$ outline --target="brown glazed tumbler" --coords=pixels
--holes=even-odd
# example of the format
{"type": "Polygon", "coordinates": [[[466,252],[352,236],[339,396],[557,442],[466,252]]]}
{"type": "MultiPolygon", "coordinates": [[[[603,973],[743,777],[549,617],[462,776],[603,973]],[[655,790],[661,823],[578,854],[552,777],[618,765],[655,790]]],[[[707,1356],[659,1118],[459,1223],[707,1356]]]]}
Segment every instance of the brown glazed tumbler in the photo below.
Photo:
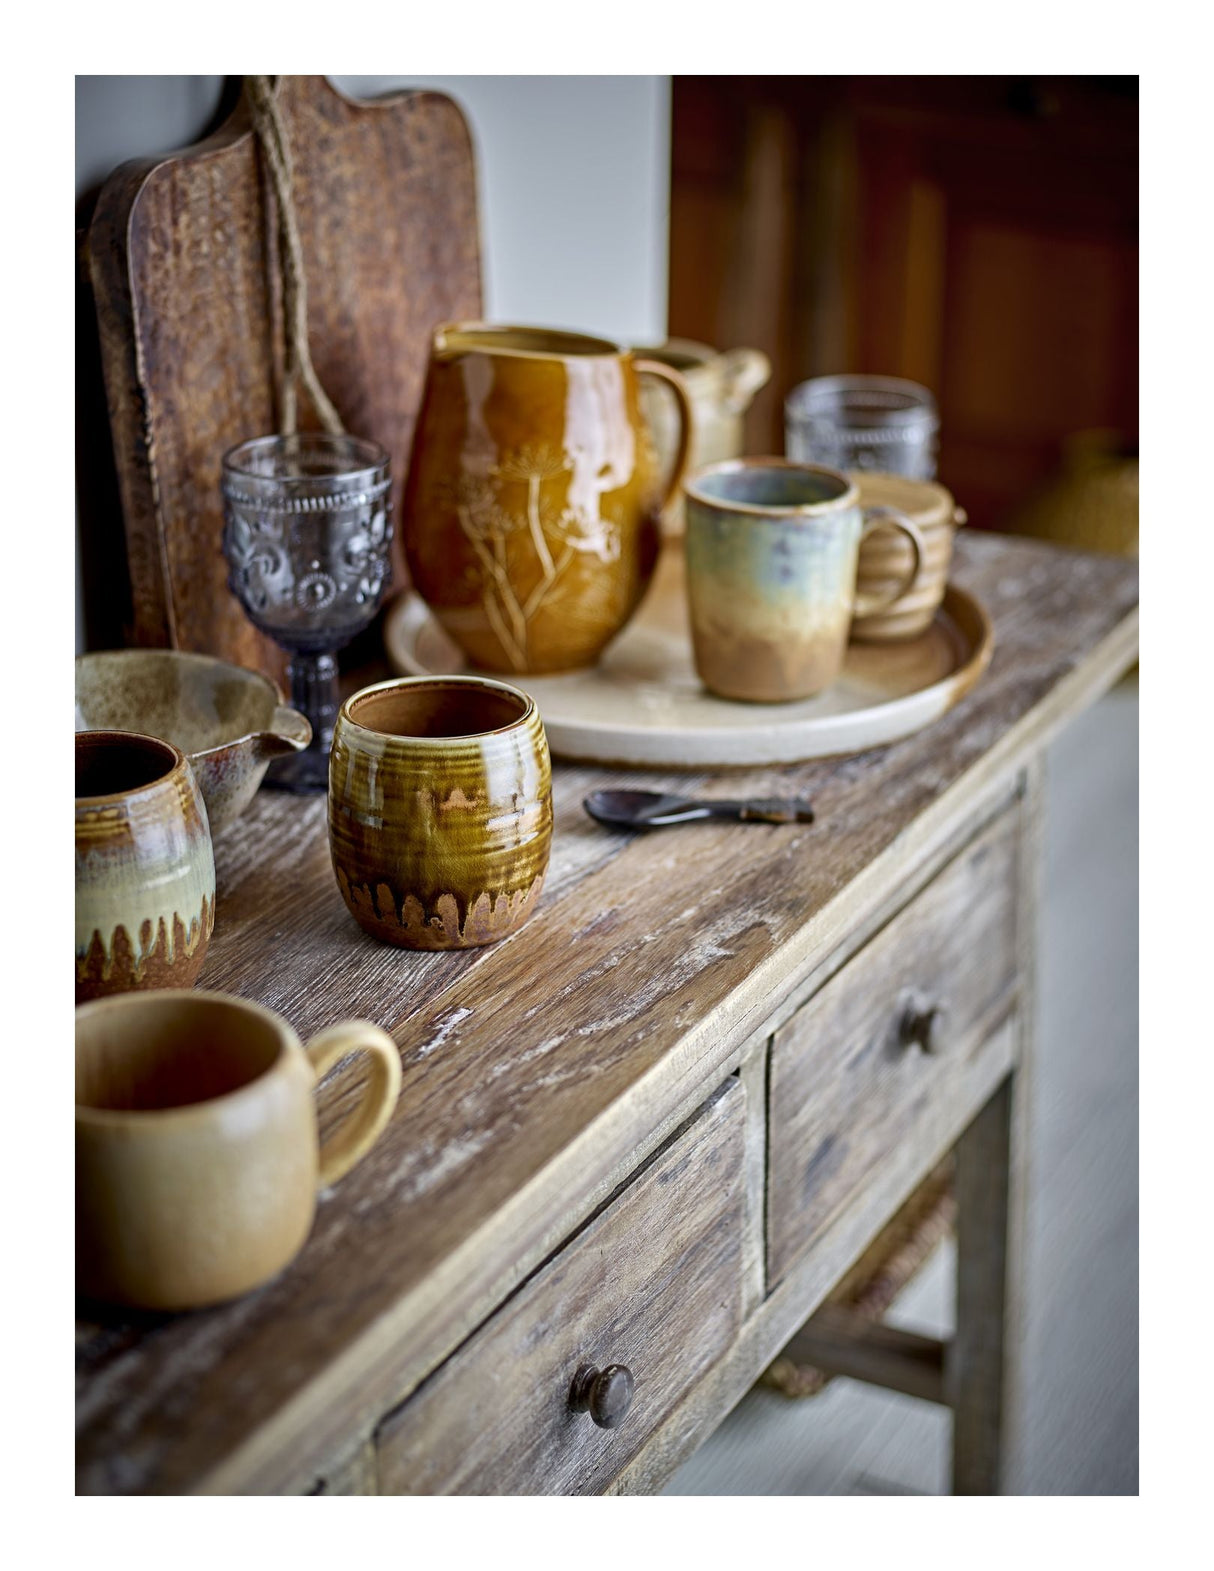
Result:
{"type": "Polygon", "coordinates": [[[469,676],[401,679],[370,686],[347,700],[338,715],[330,761],[329,824],[332,861],[342,896],[355,919],[374,937],[415,950],[461,949],[489,944],[520,928],[536,905],[548,863],[553,821],[549,751],[536,704],[525,692],[491,679],[469,676]]]}

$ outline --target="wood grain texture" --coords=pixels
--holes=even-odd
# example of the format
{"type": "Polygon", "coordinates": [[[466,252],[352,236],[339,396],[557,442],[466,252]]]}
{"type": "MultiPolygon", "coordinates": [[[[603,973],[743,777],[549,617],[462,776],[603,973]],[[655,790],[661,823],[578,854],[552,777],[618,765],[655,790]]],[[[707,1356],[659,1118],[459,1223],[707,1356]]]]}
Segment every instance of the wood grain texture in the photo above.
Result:
{"type": "MultiPolygon", "coordinates": [[[[78,1487],[83,1491],[273,1491],[309,1487],[329,1452],[408,1395],[585,1216],[589,1197],[689,1095],[782,1010],[815,971],[1078,709],[1113,681],[1136,652],[1136,569],[1132,564],[987,536],[957,540],[957,576],[989,606],[997,647],[987,676],[957,709],[925,733],[868,754],[720,780],[718,794],[808,792],[819,814],[808,828],[712,824],[628,838],[596,827],[579,808],[586,789],[622,781],[686,790],[689,779],[568,768],[553,771],[556,824],[549,881],[532,922],[500,946],[467,954],[416,956],[378,946],[349,920],[333,877],[323,830],[324,804],[264,793],[216,846],[219,889],[215,937],[201,981],[279,1008],[304,1036],[342,1016],[362,1015],[391,1030],[401,1048],[405,1082],[398,1110],[376,1149],[320,1206],[309,1244],[279,1280],[233,1305],[189,1317],[140,1320],[90,1307],[78,1338],[78,1487]]],[[[943,1151],[937,1149],[874,1185],[878,1228],[943,1151]]],[[[797,1280],[803,1298],[762,1355],[768,1362],[810,1309],[818,1268],[844,1270],[872,1233],[797,1280]]]]}
{"type": "Polygon", "coordinates": [[[815,1312],[784,1348],[783,1356],[798,1364],[811,1365],[825,1373],[873,1383],[921,1399],[940,1403],[944,1401],[944,1344],[936,1339],[870,1320],[842,1306],[828,1303],[815,1312]]]}
{"type": "Polygon", "coordinates": [[[580,1494],[601,1492],[694,1382],[729,1347],[741,1322],[744,1092],[733,1078],[723,1092],[635,1181],[530,1281],[396,1413],[388,1417],[377,1434],[379,1490],[387,1494],[580,1494]],[[569,1405],[571,1383],[583,1365],[626,1364],[636,1381],[633,1401],[618,1429],[604,1430],[569,1405]]]}
{"type": "Polygon", "coordinates": [[[1016,976],[1017,816],[1009,811],[973,843],[775,1036],[771,1055],[769,1118],[768,1284],[775,1284],[899,1145],[918,1145],[919,1126],[937,1115],[941,1099],[973,1107],[973,1084],[987,1075],[982,1056],[993,1026],[1012,1007],[1016,976]],[[949,1011],[930,1052],[906,1041],[900,1030],[911,998],[917,996],[949,1011]]]}
{"type": "Polygon", "coordinates": [[[1016,1025],[1014,1017],[998,1027],[981,1056],[988,1078],[972,1086],[973,1102],[969,1108],[945,1101],[934,1105],[929,1126],[920,1130],[918,1142],[900,1145],[807,1252],[799,1258],[746,1323],[734,1345],[674,1411],[634,1461],[612,1482],[611,1493],[644,1493],[658,1489],[742,1397],[828,1295],[926,1175],[960,1138],[975,1106],[983,1105],[1007,1076],[1015,1053],[1016,1025]]]}
{"type": "Polygon", "coordinates": [[[1014,1072],[969,1127],[957,1147],[957,1330],[949,1349],[945,1372],[949,1398],[954,1409],[953,1492],[960,1495],[1014,1493],[1022,1432],[1024,1311],[1029,1142],[1036,1034],[1037,925],[1044,817],[1042,760],[1029,765],[1020,809],[1022,846],[1017,908],[1017,937],[1020,973],[1019,1044],[1014,1072]]]}
{"type": "MultiPolygon", "coordinates": [[[[228,588],[221,548],[220,459],[229,445],[279,429],[274,390],[283,347],[272,200],[243,105],[212,138],[166,158],[126,163],[109,178],[100,195],[88,242],[110,418],[126,528],[136,643],[203,651],[280,677],[284,657],[250,625],[228,588]]],[[[407,92],[364,104],[347,99],[321,77],[285,77],[277,89],[293,151],[295,201],[307,276],[310,345],[317,374],[349,430],[382,443],[392,458],[395,500],[399,502],[433,325],[444,319],[480,316],[481,296],[474,162],[467,126],[454,102],[434,92],[407,92]]],[[[400,540],[393,545],[394,582],[404,583],[400,540]]],[[[300,426],[316,429],[314,413],[304,405],[300,426]]]]}

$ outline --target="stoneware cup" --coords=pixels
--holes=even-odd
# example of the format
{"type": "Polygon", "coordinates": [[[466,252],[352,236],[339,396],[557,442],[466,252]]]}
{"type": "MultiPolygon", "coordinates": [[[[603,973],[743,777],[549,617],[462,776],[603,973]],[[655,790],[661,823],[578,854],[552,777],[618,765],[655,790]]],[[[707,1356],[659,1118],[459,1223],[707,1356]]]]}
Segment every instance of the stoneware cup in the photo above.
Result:
{"type": "Polygon", "coordinates": [[[85,731],[76,733],[76,1003],[108,994],[133,990],[191,987],[202,968],[214,921],[215,871],[207,811],[186,755],[167,741],[120,731],[85,731]]]}
{"type": "Polygon", "coordinates": [[[227,1300],[262,1284],[283,1268],[300,1250],[312,1226],[317,1190],[335,1183],[371,1148],[388,1120],[400,1091],[400,1059],[391,1037],[368,1022],[350,1021],[325,1029],[304,1048],[287,1022],[266,1007],[217,993],[168,991],[98,1001],[79,1008],[76,1017],[76,1172],[77,1288],[89,1296],[151,1309],[195,1308],[227,1300]],[[369,1053],[371,1071],[358,1107],[321,1150],[313,1092],[318,1079],[355,1050],[369,1053]]]}
{"type": "Polygon", "coordinates": [[[407,678],[370,686],[348,699],[339,712],[330,761],[329,816],[331,855],[341,893],[354,918],[374,937],[415,950],[461,949],[493,943],[519,928],[535,907],[548,863],[552,829],[551,771],[547,741],[535,703],[526,693],[490,678],[468,677],[407,678]]]}
{"type": "Polygon", "coordinates": [[[441,325],[434,334],[402,506],[402,533],[412,584],[447,632],[476,667],[508,673],[556,672],[592,665],[636,610],[656,566],[660,514],[676,495],[686,470],[693,415],[678,373],[612,342],[576,333],[472,323],[441,325]],[[669,475],[664,485],[638,397],[641,377],[657,378],[672,393],[679,426],[669,475]]]}
{"type": "MultiPolygon", "coordinates": [[[[862,507],[892,509],[912,520],[918,529],[924,550],[919,569],[909,588],[881,608],[855,616],[851,632],[853,642],[894,642],[917,637],[929,628],[946,590],[956,529],[966,523],[966,515],[943,486],[931,480],[916,480],[893,474],[853,472],[851,477],[858,486],[862,507]]],[[[874,600],[903,581],[910,564],[910,548],[906,539],[893,530],[875,532],[861,543],[857,568],[857,589],[867,599],[874,600]]]]}
{"type": "Polygon", "coordinates": [[[699,470],[686,485],[686,554],[689,601],[696,668],[706,687],[723,698],[773,703],[808,698],[828,688],[841,672],[852,620],[892,601],[912,583],[919,569],[922,544],[916,525],[890,508],[862,510],[856,485],[840,472],[777,457],[728,461],[699,470]],[[899,530],[910,544],[912,560],[908,569],[881,598],[856,594],[857,557],[861,540],[877,530],[899,530]]]}

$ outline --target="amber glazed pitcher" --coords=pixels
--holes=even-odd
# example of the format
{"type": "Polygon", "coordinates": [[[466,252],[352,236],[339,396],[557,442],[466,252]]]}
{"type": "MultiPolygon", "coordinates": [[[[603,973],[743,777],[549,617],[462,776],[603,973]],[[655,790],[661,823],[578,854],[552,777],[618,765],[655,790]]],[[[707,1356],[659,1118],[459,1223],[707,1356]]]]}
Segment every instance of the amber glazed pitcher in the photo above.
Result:
{"type": "Polygon", "coordinates": [[[675,372],[606,340],[547,329],[452,323],[435,331],[402,506],[402,530],[408,566],[415,588],[471,662],[484,669],[509,673],[548,673],[591,666],[638,607],[656,564],[661,514],[681,486],[687,463],[692,419],[686,390],[675,372]],[[656,457],[640,407],[639,380],[651,375],[671,388],[678,409],[680,431],[673,471],[663,489],[656,457]]]}

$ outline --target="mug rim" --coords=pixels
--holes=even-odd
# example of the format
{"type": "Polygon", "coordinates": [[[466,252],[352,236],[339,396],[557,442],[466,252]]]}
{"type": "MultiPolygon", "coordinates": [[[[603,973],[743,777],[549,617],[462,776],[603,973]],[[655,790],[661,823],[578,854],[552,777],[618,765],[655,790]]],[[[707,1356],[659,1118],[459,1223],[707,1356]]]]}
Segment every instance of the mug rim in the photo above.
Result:
{"type": "Polygon", "coordinates": [[[132,1007],[138,1011],[161,1003],[202,1001],[205,1010],[219,1004],[222,1008],[254,1014],[273,1029],[277,1038],[277,1051],[269,1063],[252,1078],[228,1091],[201,1100],[163,1108],[123,1109],[101,1108],[77,1101],[75,1105],[76,1122],[102,1127],[147,1127],[154,1121],[195,1119],[218,1106],[230,1107],[242,1098],[248,1098],[272,1075],[280,1071],[292,1046],[302,1048],[301,1039],[284,1017],[255,1001],[212,990],[185,988],[174,989],[135,990],[90,1000],[75,1007],[76,1021],[85,1013],[89,1018],[97,1014],[132,1007]]]}
{"type": "Polygon", "coordinates": [[[702,506],[759,518],[790,519],[821,516],[859,503],[859,490],[855,481],[842,471],[825,466],[781,457],[754,456],[722,461],[701,467],[683,484],[684,495],[702,506]],[[711,476],[758,470],[783,470],[828,477],[839,483],[842,489],[839,495],[819,502],[775,505],[745,502],[708,495],[697,489],[698,482],[711,476]]]}
{"type": "Polygon", "coordinates": [[[172,761],[162,774],[143,784],[114,792],[74,797],[77,810],[92,810],[136,801],[164,786],[188,760],[184,751],[165,739],[138,732],[101,728],[86,728],[77,729],[74,737],[103,737],[109,740],[146,742],[167,750],[173,755],[172,761]]]}
{"type": "Polygon", "coordinates": [[[500,323],[483,320],[442,322],[433,329],[431,340],[432,351],[441,351],[446,347],[442,341],[446,334],[479,334],[488,339],[491,335],[508,334],[530,334],[555,340],[575,341],[586,347],[529,349],[488,342],[467,346],[468,352],[482,351],[512,358],[536,360],[550,360],[607,358],[614,359],[636,353],[620,342],[580,330],[540,324],[500,323]]]}
{"type": "Polygon", "coordinates": [[[352,729],[379,740],[412,746],[447,747],[455,743],[480,741],[512,732],[526,725],[538,712],[534,698],[522,689],[500,680],[468,673],[456,675],[426,675],[392,678],[364,687],[348,697],[341,706],[338,717],[352,729]],[[463,687],[482,692],[488,689],[522,702],[522,712],[514,719],[503,725],[480,731],[442,736],[413,735],[379,730],[355,718],[351,711],[354,704],[371,695],[390,690],[425,688],[443,688],[463,687]]]}

